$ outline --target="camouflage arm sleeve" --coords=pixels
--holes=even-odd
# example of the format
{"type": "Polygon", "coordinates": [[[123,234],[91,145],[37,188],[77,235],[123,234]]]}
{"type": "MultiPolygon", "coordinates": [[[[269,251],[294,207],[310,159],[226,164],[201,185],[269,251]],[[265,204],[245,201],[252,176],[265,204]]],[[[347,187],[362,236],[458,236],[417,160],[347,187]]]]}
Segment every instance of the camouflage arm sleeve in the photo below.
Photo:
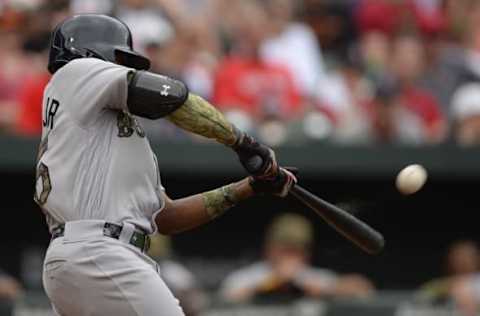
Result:
{"type": "Polygon", "coordinates": [[[227,121],[223,114],[207,101],[197,95],[190,93],[188,98],[184,105],[166,117],[167,119],[179,127],[192,133],[216,140],[218,142],[228,146],[232,146],[236,144],[240,135],[238,131],[231,123],[227,121]]]}
{"type": "Polygon", "coordinates": [[[231,184],[202,194],[203,199],[206,211],[211,219],[213,219],[223,214],[227,210],[233,207],[243,199],[237,191],[236,186],[238,184],[231,184]]]}

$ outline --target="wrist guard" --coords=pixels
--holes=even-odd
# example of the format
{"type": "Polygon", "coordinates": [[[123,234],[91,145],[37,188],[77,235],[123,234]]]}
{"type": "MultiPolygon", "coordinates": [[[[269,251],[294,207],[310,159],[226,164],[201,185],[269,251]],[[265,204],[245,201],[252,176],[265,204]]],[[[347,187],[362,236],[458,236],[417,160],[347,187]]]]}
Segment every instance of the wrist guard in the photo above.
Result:
{"type": "Polygon", "coordinates": [[[204,201],[205,208],[207,212],[211,219],[213,219],[223,214],[227,210],[231,208],[241,201],[240,200],[236,193],[235,189],[234,184],[230,184],[222,187],[202,194],[204,201]]]}

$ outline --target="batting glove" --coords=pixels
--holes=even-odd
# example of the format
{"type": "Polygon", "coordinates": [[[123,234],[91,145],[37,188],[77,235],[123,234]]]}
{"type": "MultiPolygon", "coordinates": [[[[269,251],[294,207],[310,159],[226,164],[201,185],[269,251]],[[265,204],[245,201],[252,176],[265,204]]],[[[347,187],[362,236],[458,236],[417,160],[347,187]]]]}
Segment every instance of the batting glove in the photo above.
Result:
{"type": "Polygon", "coordinates": [[[278,175],[279,169],[275,154],[272,149],[258,142],[252,137],[244,133],[239,132],[239,140],[232,148],[237,154],[242,165],[249,174],[257,178],[272,178],[278,175]]]}
{"type": "Polygon", "coordinates": [[[250,184],[255,193],[261,195],[273,195],[281,197],[285,197],[289,192],[291,187],[296,183],[297,183],[297,179],[295,175],[297,170],[296,168],[280,168],[276,176],[270,178],[266,178],[250,177],[250,184]]]}

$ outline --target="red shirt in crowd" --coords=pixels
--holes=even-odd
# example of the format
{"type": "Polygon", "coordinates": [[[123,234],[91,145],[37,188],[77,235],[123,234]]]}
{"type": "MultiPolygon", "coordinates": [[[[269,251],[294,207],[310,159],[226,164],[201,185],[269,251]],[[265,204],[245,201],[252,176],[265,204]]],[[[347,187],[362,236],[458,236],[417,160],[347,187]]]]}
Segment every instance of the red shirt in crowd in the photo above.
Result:
{"type": "Polygon", "coordinates": [[[434,34],[440,32],[445,28],[446,23],[444,14],[441,5],[422,5],[421,2],[413,0],[398,1],[380,0],[361,0],[356,9],[356,18],[358,27],[362,33],[370,31],[380,31],[391,35],[406,21],[412,21],[425,35],[434,34]]]}
{"type": "Polygon", "coordinates": [[[220,65],[216,76],[213,97],[214,104],[224,111],[232,109],[237,109],[242,110],[256,117],[275,116],[285,119],[289,118],[299,110],[301,103],[301,98],[299,93],[294,86],[293,79],[289,71],[281,65],[277,65],[254,59],[248,59],[237,57],[228,57],[220,65]]]}
{"type": "Polygon", "coordinates": [[[406,87],[402,92],[400,99],[401,104],[412,113],[413,113],[420,118],[426,128],[429,129],[435,128],[438,124],[444,121],[443,113],[441,112],[439,104],[433,95],[426,91],[422,89],[413,87],[406,87]]]}
{"type": "Polygon", "coordinates": [[[19,92],[18,101],[19,108],[18,117],[16,124],[16,132],[21,135],[30,136],[36,136],[41,134],[42,130],[41,122],[42,120],[42,106],[43,92],[50,79],[50,75],[47,73],[36,75],[26,79],[19,92]]]}

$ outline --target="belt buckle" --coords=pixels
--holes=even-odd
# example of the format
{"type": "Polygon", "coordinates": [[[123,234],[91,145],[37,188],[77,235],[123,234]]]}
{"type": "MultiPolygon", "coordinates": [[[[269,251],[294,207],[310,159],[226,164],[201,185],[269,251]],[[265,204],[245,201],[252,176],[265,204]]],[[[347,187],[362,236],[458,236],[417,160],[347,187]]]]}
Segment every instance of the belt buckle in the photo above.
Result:
{"type": "Polygon", "coordinates": [[[143,252],[147,252],[150,246],[150,239],[149,235],[136,231],[132,234],[132,236],[129,242],[129,243],[135,246],[141,250],[143,252]]]}

